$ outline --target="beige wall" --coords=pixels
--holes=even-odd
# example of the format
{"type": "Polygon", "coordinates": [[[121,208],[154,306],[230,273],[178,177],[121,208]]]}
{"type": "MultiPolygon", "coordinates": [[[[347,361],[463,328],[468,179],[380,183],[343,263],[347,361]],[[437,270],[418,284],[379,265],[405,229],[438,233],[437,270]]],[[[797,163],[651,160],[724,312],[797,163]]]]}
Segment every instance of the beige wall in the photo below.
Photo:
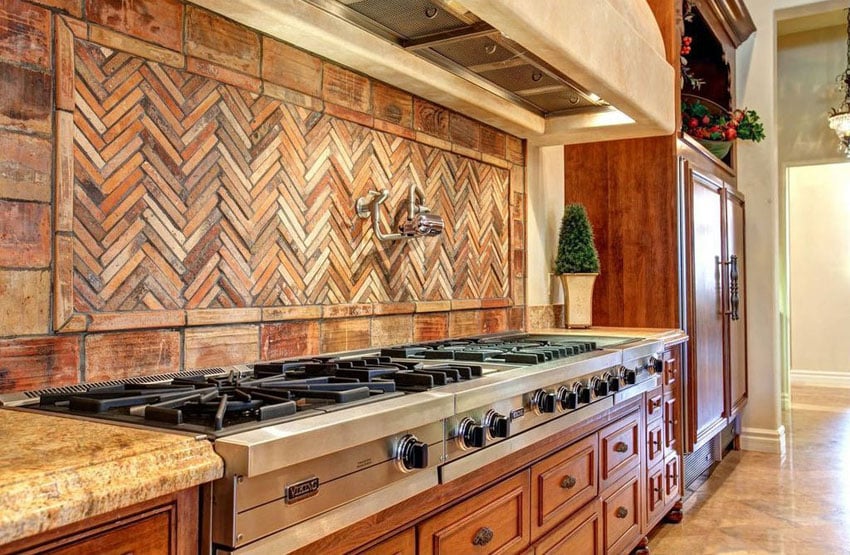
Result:
{"type": "Polygon", "coordinates": [[[527,154],[528,158],[527,255],[527,303],[528,307],[563,303],[563,295],[556,277],[553,272],[560,224],[564,209],[564,149],[561,145],[546,147],[530,147],[527,154]]]}
{"type": "Polygon", "coordinates": [[[835,77],[844,70],[846,62],[846,29],[840,26],[778,36],[777,68],[778,88],[777,95],[779,158],[781,165],[839,158],[836,136],[825,122],[830,108],[841,104],[842,94],[836,86],[835,77]]]}
{"type": "Polygon", "coordinates": [[[850,342],[846,336],[850,327],[850,163],[790,168],[788,177],[790,208],[789,235],[790,241],[791,359],[792,377],[797,378],[846,380],[850,386],[850,342]]]}

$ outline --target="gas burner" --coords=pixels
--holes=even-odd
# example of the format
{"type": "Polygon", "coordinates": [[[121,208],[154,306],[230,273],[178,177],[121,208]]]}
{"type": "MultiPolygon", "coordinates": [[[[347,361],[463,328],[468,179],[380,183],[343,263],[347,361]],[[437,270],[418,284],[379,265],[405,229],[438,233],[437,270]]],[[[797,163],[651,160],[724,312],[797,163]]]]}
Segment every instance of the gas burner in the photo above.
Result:
{"type": "Polygon", "coordinates": [[[476,338],[452,340],[440,342],[406,345],[382,349],[381,356],[412,359],[435,360],[439,359],[531,365],[568,357],[596,350],[596,344],[592,341],[557,338],[548,339],[521,337],[476,338]]]}

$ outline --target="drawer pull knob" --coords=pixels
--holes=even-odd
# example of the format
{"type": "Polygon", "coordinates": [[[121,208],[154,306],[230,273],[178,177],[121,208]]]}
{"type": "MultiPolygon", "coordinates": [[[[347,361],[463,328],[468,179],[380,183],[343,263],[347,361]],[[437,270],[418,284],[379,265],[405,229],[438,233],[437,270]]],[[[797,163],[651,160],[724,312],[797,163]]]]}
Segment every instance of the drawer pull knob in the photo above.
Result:
{"type": "Polygon", "coordinates": [[[561,482],[561,487],[565,489],[569,489],[575,486],[577,482],[575,477],[569,475],[565,477],[564,477],[562,481],[561,482]]]}
{"type": "Polygon", "coordinates": [[[629,512],[627,508],[621,506],[617,508],[615,512],[615,516],[620,519],[623,519],[627,517],[629,512]]]}
{"type": "Polygon", "coordinates": [[[490,528],[486,527],[482,527],[477,531],[472,540],[472,544],[478,546],[483,546],[488,544],[492,540],[494,536],[494,532],[490,528]]]}
{"type": "Polygon", "coordinates": [[[617,442],[614,446],[614,451],[620,453],[624,453],[628,451],[628,446],[625,442],[619,441],[621,442],[617,442]]]}

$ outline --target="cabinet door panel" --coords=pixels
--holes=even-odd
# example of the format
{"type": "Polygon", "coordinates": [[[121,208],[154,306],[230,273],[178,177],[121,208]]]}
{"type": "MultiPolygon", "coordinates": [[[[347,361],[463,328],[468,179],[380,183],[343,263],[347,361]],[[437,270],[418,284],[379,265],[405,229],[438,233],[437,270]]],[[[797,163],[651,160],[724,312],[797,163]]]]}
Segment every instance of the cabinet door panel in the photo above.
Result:
{"type": "Polygon", "coordinates": [[[160,555],[172,553],[170,537],[171,525],[169,512],[162,512],[129,525],[106,532],[50,551],[51,555],[125,554],[130,553],[134,555],[160,555]]]}
{"type": "Polygon", "coordinates": [[[660,462],[663,458],[664,446],[664,422],[661,420],[657,420],[646,425],[646,455],[647,465],[651,466],[660,462]]]}
{"type": "Polygon", "coordinates": [[[535,555],[602,555],[602,532],[601,501],[596,499],[560,525],[537,543],[534,550],[535,555]]]}
{"type": "MultiPolygon", "coordinates": [[[[726,200],[727,246],[729,261],[733,255],[737,257],[737,295],[739,300],[736,312],[737,319],[733,319],[731,314],[727,320],[728,326],[728,332],[730,407],[730,416],[734,416],[745,404],[747,399],[747,363],[746,326],[746,262],[744,254],[744,202],[727,191],[726,200]]],[[[727,294],[731,296],[729,289],[731,285],[731,268],[727,266],[727,294]]]]}
{"type": "Polygon", "coordinates": [[[665,482],[664,477],[665,465],[659,464],[647,470],[647,480],[645,486],[645,506],[646,510],[645,527],[645,532],[648,532],[660,519],[663,516],[665,507],[665,482]]]}
{"type": "Polygon", "coordinates": [[[529,472],[525,471],[425,521],[418,526],[418,553],[422,555],[438,554],[453,555],[460,553],[497,554],[519,553],[530,544],[529,515],[529,491],[530,487],[529,472]]]}
{"type": "Polygon", "coordinates": [[[641,471],[640,467],[636,467],[620,482],[609,490],[603,499],[604,537],[604,542],[606,553],[620,553],[633,546],[640,535],[641,529],[640,495],[641,471]]]}
{"type": "Polygon", "coordinates": [[[386,540],[366,550],[359,553],[358,555],[416,555],[416,542],[415,529],[411,528],[393,536],[386,540]]]}
{"type": "Polygon", "coordinates": [[[633,415],[626,417],[603,429],[600,433],[600,489],[605,489],[631,467],[639,463],[642,452],[642,438],[640,413],[634,413],[633,415]]]}
{"type": "Polygon", "coordinates": [[[690,204],[689,210],[692,238],[691,267],[693,288],[690,303],[690,331],[692,335],[692,363],[689,369],[692,377],[689,381],[690,394],[689,403],[690,416],[689,443],[696,444],[712,437],[725,423],[726,415],[724,381],[723,315],[724,305],[720,263],[724,256],[722,240],[722,184],[697,172],[690,171],[690,204]]]}
{"type": "Polygon", "coordinates": [[[678,453],[680,428],[680,415],[681,411],[678,397],[672,394],[664,396],[664,453],[665,457],[673,454],[678,453]]]}
{"type": "Polygon", "coordinates": [[[532,538],[535,539],[595,497],[598,492],[597,470],[598,460],[598,436],[594,434],[533,465],[532,470],[532,538]]]}

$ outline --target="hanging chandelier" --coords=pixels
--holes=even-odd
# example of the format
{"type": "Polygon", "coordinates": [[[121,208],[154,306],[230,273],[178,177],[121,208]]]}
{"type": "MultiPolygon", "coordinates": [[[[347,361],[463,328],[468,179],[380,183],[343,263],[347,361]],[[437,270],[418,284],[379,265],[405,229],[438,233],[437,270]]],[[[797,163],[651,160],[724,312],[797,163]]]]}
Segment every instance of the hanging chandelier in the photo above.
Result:
{"type": "Polygon", "coordinates": [[[839,139],[841,149],[850,159],[850,7],[847,11],[847,66],[844,72],[837,77],[840,87],[844,93],[844,99],[841,105],[836,108],[832,108],[828,119],[829,127],[835,131],[839,139]]]}

